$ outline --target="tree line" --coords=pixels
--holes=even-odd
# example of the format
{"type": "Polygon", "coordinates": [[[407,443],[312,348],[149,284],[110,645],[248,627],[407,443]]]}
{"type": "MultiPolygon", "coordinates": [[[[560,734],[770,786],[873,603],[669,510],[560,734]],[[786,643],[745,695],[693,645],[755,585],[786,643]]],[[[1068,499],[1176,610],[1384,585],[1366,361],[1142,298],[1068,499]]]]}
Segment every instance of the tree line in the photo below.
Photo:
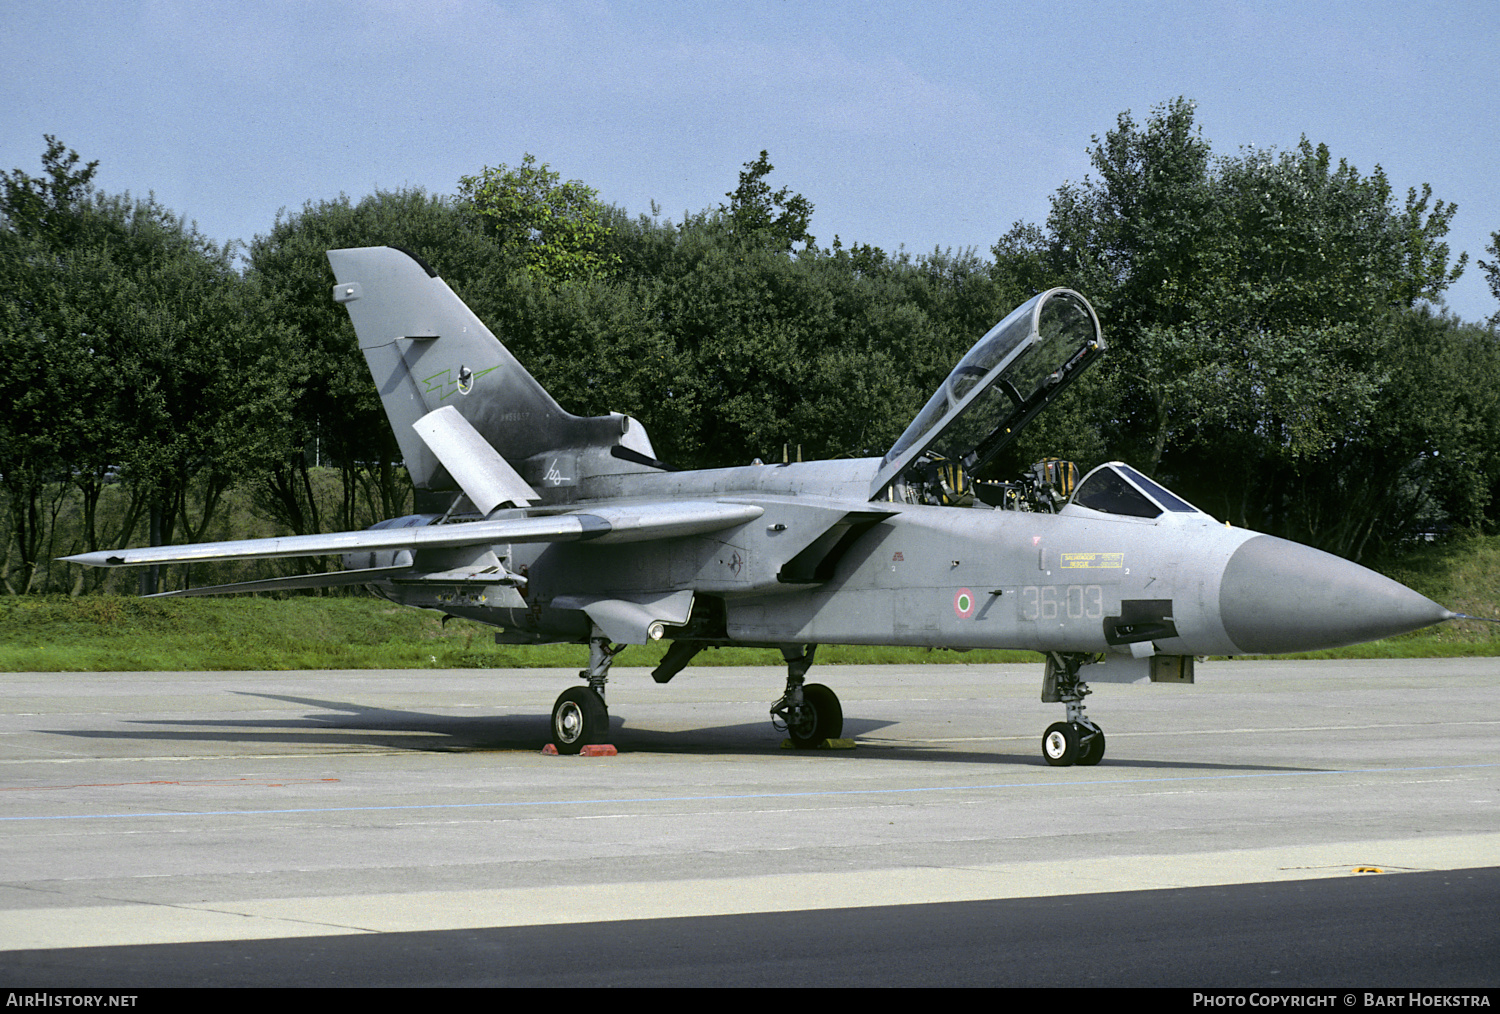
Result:
{"type": "MultiPolygon", "coordinates": [[[[96,189],[97,168],[49,136],[38,177],[16,168],[0,182],[0,493],[4,500],[0,580],[8,593],[124,588],[117,576],[50,563],[58,554],[137,544],[356,528],[412,509],[412,491],[344,310],[331,301],[327,248],[399,245],[430,263],[567,409],[580,414],[625,411],[645,423],[660,457],[683,468],[731,465],[801,453],[805,458],[882,455],[973,340],[1035,291],[1061,284],[1080,290],[1096,306],[1112,351],[991,467],[1002,476],[1046,455],[1071,458],[1085,468],[1112,458],[1128,459],[1220,518],[1358,558],[1441,526],[1475,528],[1500,521],[1500,352],[1494,325],[1465,324],[1432,308],[1466,264],[1443,241],[1455,210],[1423,188],[1398,200],[1381,170],[1365,175],[1305,139],[1295,150],[1215,154],[1195,124],[1192,104],[1178,99],[1138,123],[1127,113],[1090,148],[1094,174],[1056,190],[1046,223],[1017,223],[983,256],[972,250],[912,254],[839,239],[821,247],[810,231],[814,204],[785,185],[773,190],[768,152],[745,164],[724,203],[677,220],[615,208],[531,157],[461,178],[452,196],[411,189],[314,202],[280,216],[245,248],[213,242],[158,203],[96,189]],[[229,515],[263,528],[224,532],[229,515]]],[[[162,578],[170,586],[236,577],[197,567],[162,578]]],[[[1479,261],[1500,300],[1500,269],[1479,261]]]]}

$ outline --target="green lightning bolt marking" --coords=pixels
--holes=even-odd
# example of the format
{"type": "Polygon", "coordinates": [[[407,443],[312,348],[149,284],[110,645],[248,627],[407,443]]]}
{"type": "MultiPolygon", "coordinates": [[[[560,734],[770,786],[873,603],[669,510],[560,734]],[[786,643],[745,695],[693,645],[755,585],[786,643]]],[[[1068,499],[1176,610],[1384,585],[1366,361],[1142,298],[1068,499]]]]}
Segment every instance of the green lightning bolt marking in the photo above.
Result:
{"type": "MultiPolygon", "coordinates": [[[[437,395],[437,400],[442,401],[458,392],[457,380],[453,376],[454,370],[450,368],[434,374],[422,380],[425,387],[424,394],[437,395]]],[[[496,366],[480,371],[474,372],[472,377],[475,381],[500,367],[496,366]]]]}

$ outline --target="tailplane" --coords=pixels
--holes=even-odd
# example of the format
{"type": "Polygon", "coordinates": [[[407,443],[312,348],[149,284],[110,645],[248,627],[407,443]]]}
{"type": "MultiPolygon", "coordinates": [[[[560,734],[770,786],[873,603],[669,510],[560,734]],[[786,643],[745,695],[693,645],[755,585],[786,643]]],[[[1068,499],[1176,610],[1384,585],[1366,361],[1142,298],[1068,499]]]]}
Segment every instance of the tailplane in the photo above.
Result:
{"type": "Polygon", "coordinates": [[[642,424],[622,414],[582,418],[565,412],[441,278],[414,255],[390,246],[327,251],[335,277],[334,300],[346,306],[415,487],[421,490],[456,490],[459,484],[412,426],[435,410],[451,407],[528,482],[539,489],[571,486],[590,474],[640,470],[656,457],[642,424]]]}

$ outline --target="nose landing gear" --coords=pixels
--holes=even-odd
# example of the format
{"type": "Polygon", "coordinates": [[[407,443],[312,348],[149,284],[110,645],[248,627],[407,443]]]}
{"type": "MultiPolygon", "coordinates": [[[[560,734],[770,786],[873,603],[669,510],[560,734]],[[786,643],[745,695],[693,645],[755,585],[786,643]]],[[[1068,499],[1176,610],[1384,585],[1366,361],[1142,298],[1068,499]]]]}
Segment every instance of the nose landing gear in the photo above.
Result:
{"type": "Polygon", "coordinates": [[[1094,660],[1090,654],[1048,652],[1042,695],[1043,702],[1065,704],[1066,720],[1049,726],[1042,739],[1042,756],[1050,766],[1097,765],[1105,753],[1105,737],[1101,728],[1086,717],[1083,699],[1091,692],[1087,685],[1078,675],[1081,666],[1094,660]]]}
{"type": "Polygon", "coordinates": [[[788,667],[785,693],[770,709],[774,727],[785,731],[793,746],[799,749],[815,748],[827,740],[839,738],[842,732],[842,710],[837,695],[829,688],[820,684],[805,684],[805,675],[812,662],[817,645],[809,645],[804,648],[782,648],[788,667]]]}

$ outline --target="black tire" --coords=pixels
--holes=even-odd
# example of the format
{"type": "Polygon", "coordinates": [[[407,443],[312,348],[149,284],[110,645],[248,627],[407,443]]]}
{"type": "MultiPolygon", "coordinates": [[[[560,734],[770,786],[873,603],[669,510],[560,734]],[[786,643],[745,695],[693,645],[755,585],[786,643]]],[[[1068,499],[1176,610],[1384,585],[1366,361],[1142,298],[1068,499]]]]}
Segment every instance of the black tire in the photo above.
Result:
{"type": "Polygon", "coordinates": [[[1049,726],[1044,734],[1042,742],[1042,755],[1049,766],[1070,766],[1078,762],[1080,750],[1080,738],[1077,726],[1071,723],[1059,722],[1049,726]]]}
{"type": "Polygon", "coordinates": [[[795,748],[803,749],[813,748],[828,740],[841,736],[843,719],[841,705],[836,695],[830,688],[820,684],[808,684],[803,687],[803,695],[805,712],[801,721],[788,724],[788,735],[795,748]]]}
{"type": "Polygon", "coordinates": [[[1105,737],[1101,729],[1096,726],[1096,730],[1088,742],[1082,745],[1078,757],[1075,762],[1077,765],[1088,766],[1097,765],[1104,756],[1105,748],[1105,737]]]}
{"type": "Polygon", "coordinates": [[[565,691],[557,698],[552,711],[552,741],[559,754],[570,755],[579,753],[583,746],[599,742],[607,732],[609,719],[604,701],[589,687],[574,687],[565,691]]]}

